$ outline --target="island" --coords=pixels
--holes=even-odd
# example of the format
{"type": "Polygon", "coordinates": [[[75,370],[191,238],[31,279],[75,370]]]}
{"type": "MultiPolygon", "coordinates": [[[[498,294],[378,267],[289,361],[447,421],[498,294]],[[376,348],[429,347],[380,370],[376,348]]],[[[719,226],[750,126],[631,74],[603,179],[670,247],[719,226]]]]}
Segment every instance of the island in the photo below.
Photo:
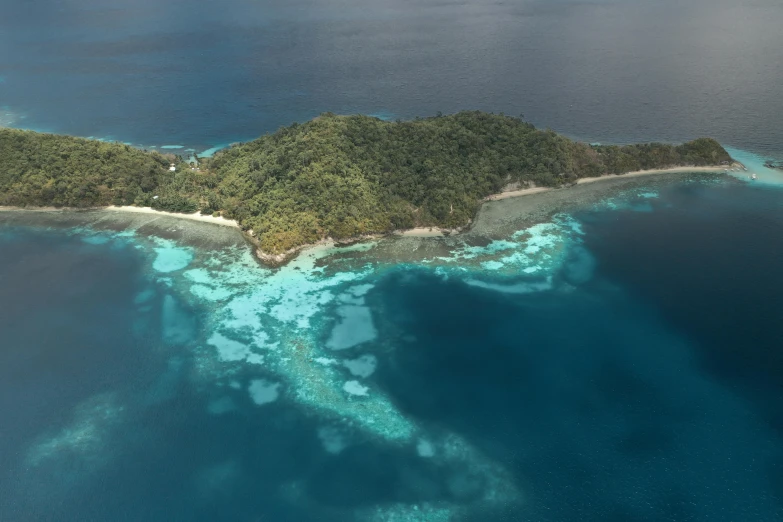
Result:
{"type": "Polygon", "coordinates": [[[420,227],[460,230],[470,224],[482,202],[498,194],[522,194],[547,188],[567,187],[582,180],[656,169],[691,168],[728,169],[733,159],[715,139],[701,138],[679,145],[656,143],[625,145],[592,145],[574,141],[550,130],[541,130],[517,117],[470,111],[451,115],[392,122],[368,116],[324,114],[304,124],[294,124],[246,143],[234,144],[211,157],[189,162],[182,157],[141,150],[124,144],[4,128],[0,130],[0,205],[19,207],[93,208],[111,206],[133,206],[173,212],[195,213],[234,220],[258,247],[259,255],[268,261],[281,261],[301,247],[328,238],[340,241],[420,227]]]}

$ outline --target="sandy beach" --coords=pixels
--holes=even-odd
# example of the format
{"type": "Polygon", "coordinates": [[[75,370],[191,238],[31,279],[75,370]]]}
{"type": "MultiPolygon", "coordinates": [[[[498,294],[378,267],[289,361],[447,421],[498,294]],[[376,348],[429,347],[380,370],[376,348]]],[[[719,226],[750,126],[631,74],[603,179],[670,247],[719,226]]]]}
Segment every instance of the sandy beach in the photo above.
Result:
{"type": "Polygon", "coordinates": [[[38,212],[67,212],[83,210],[96,210],[104,212],[119,212],[151,215],[156,216],[165,216],[175,218],[214,224],[236,228],[240,228],[236,221],[220,217],[214,217],[210,215],[203,215],[198,212],[191,214],[178,213],[156,210],[150,207],[120,206],[111,206],[92,209],[84,209],[48,207],[18,207],[0,206],[0,211],[15,211],[26,210],[38,212]]]}
{"type": "MultiPolygon", "coordinates": [[[[659,174],[678,173],[722,173],[730,169],[732,166],[722,166],[692,167],[676,167],[664,169],[655,169],[636,171],[618,175],[611,174],[597,177],[587,178],[581,178],[577,180],[577,184],[594,183],[594,182],[659,174]]],[[[537,187],[504,192],[488,196],[484,201],[493,201],[548,192],[555,189],[547,187],[537,187]]]]}
{"type": "Polygon", "coordinates": [[[511,191],[502,192],[497,194],[493,194],[485,198],[485,201],[492,201],[506,199],[510,198],[530,195],[549,191],[554,189],[547,187],[536,187],[534,188],[530,188],[511,191]]]}
{"type": "Polygon", "coordinates": [[[412,229],[404,230],[396,232],[397,235],[409,237],[441,237],[445,235],[442,230],[438,228],[432,227],[418,227],[412,229]]]}
{"type": "Polygon", "coordinates": [[[106,211],[114,211],[168,216],[174,218],[185,219],[231,227],[240,228],[236,221],[220,217],[216,217],[209,215],[203,215],[198,212],[191,214],[186,214],[155,210],[150,207],[120,206],[110,206],[103,209],[106,211]]]}
{"type": "Polygon", "coordinates": [[[621,178],[636,177],[659,174],[676,173],[723,173],[731,169],[729,164],[724,166],[690,167],[677,167],[665,169],[655,169],[636,171],[618,175],[607,175],[591,178],[582,178],[577,181],[577,184],[591,183],[604,180],[621,178]]]}

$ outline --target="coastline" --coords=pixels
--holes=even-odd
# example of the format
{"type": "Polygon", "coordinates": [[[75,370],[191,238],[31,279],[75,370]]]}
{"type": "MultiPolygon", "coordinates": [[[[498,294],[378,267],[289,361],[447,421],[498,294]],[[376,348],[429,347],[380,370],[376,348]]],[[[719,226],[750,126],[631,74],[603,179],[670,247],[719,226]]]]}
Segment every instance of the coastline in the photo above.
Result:
{"type": "MultiPolygon", "coordinates": [[[[567,187],[535,187],[524,189],[497,193],[484,198],[481,208],[485,208],[483,203],[527,196],[549,194],[564,190],[577,185],[592,184],[597,182],[628,179],[654,175],[659,175],[683,173],[725,174],[733,170],[736,171],[744,165],[735,161],[730,165],[721,165],[697,167],[674,167],[663,169],[653,169],[631,172],[623,174],[612,174],[589,178],[581,178],[574,184],[567,187]]],[[[478,218],[478,214],[467,226],[460,229],[446,229],[434,226],[430,227],[415,227],[411,229],[395,230],[386,234],[372,234],[336,241],[330,238],[325,238],[315,243],[299,246],[280,254],[270,254],[261,250],[254,238],[250,238],[255,246],[256,255],[263,263],[273,266],[281,266],[288,262],[305,249],[331,242],[338,246],[374,239],[386,236],[412,238],[441,238],[462,232],[469,231],[474,222],[478,218]]]]}
{"type": "Polygon", "coordinates": [[[444,230],[438,227],[416,227],[411,229],[400,230],[394,231],[395,235],[406,237],[443,237],[446,235],[444,230]]]}
{"type": "Polygon", "coordinates": [[[168,217],[224,226],[240,229],[239,225],[236,221],[221,217],[202,215],[198,212],[191,214],[187,214],[156,210],[150,207],[120,206],[94,207],[89,208],[57,207],[24,207],[0,206],[0,212],[4,211],[9,212],[23,211],[56,213],[59,212],[77,212],[81,211],[88,212],[115,212],[143,214],[160,217],[168,217]]]}
{"type": "Polygon", "coordinates": [[[209,215],[203,215],[198,212],[190,214],[179,213],[156,210],[150,207],[120,206],[111,206],[107,207],[103,207],[99,210],[106,211],[111,211],[137,213],[165,216],[202,222],[231,227],[239,229],[241,228],[237,222],[223,217],[216,217],[209,215]]]}
{"type": "MultiPolygon", "coordinates": [[[[620,174],[609,174],[597,177],[579,178],[575,184],[584,184],[623,178],[630,178],[660,174],[683,173],[710,173],[714,174],[725,173],[741,164],[735,162],[730,165],[705,166],[699,167],[674,167],[663,169],[653,169],[636,171],[620,174]]],[[[548,192],[555,190],[560,190],[560,188],[544,187],[533,187],[524,189],[502,192],[488,196],[483,201],[494,201],[517,197],[521,197],[548,192]]]]}
{"type": "Polygon", "coordinates": [[[729,173],[731,169],[741,165],[735,162],[730,165],[722,165],[698,167],[675,167],[664,169],[654,169],[635,171],[617,175],[613,174],[590,178],[582,178],[577,180],[577,184],[590,183],[620,177],[636,177],[660,174],[679,173],[697,173],[714,174],[729,173]]]}
{"type": "MultiPolygon", "coordinates": [[[[221,217],[202,215],[198,212],[187,214],[156,210],[150,207],[120,206],[113,206],[83,209],[44,207],[14,207],[0,206],[0,211],[16,211],[25,210],[43,212],[71,212],[75,210],[92,211],[107,213],[143,214],[152,217],[166,217],[211,224],[234,229],[240,232],[253,247],[257,259],[267,266],[277,267],[285,264],[296,256],[304,249],[329,243],[339,246],[386,237],[431,238],[441,238],[469,230],[472,224],[460,229],[445,229],[438,227],[416,227],[411,229],[397,230],[388,233],[370,234],[336,241],[328,237],[312,244],[301,245],[279,254],[273,254],[262,251],[256,239],[250,234],[242,229],[237,221],[221,217]]],[[[582,178],[572,185],[558,188],[546,187],[535,187],[498,193],[484,198],[483,203],[535,195],[551,194],[578,185],[592,184],[597,182],[641,177],[646,176],[679,173],[699,173],[724,174],[730,171],[736,171],[744,165],[736,161],[730,165],[721,165],[701,167],[677,167],[636,171],[617,175],[613,174],[590,178],[582,178]]]]}

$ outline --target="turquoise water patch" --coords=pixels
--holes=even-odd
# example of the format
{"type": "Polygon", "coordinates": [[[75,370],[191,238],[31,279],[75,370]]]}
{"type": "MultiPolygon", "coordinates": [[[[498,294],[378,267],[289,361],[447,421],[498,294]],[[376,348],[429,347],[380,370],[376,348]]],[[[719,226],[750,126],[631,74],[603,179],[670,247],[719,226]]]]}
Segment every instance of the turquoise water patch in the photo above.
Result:
{"type": "Polygon", "coordinates": [[[152,238],[156,246],[154,250],[156,257],[152,265],[153,269],[158,272],[165,273],[173,272],[181,270],[187,267],[193,259],[194,253],[193,249],[188,247],[178,247],[174,241],[158,238],[152,238]]]}
{"type": "Polygon", "coordinates": [[[386,121],[394,121],[397,117],[395,114],[387,111],[376,111],[378,112],[368,113],[369,116],[377,118],[386,121]]]}
{"type": "Polygon", "coordinates": [[[436,452],[436,448],[434,444],[426,439],[422,438],[417,441],[416,448],[417,455],[423,458],[430,458],[435,456],[436,452]]]}
{"type": "Polygon", "coordinates": [[[234,340],[219,333],[215,332],[211,336],[206,343],[216,348],[219,357],[221,361],[230,362],[245,361],[252,364],[263,364],[263,356],[253,352],[247,343],[234,340]]]}
{"type": "Polygon", "coordinates": [[[347,368],[352,375],[364,378],[370,377],[375,371],[378,365],[377,357],[371,354],[364,354],[355,359],[343,361],[343,365],[347,368]]]}
{"type": "Polygon", "coordinates": [[[209,271],[204,268],[199,268],[186,271],[183,274],[187,279],[195,283],[206,285],[212,282],[209,271]]]}
{"type": "Polygon", "coordinates": [[[210,286],[197,284],[191,286],[190,289],[191,293],[198,298],[210,301],[223,301],[229,299],[233,295],[230,290],[222,288],[215,288],[210,286]]]}
{"type": "MultiPolygon", "coordinates": [[[[314,409],[327,419],[340,418],[352,423],[358,429],[387,440],[411,440],[419,428],[394,407],[372,381],[379,363],[377,354],[366,352],[388,344],[380,338],[369,299],[376,279],[387,269],[384,259],[372,257],[376,242],[364,242],[345,247],[322,245],[306,249],[288,265],[276,270],[260,268],[246,249],[224,250],[190,263],[187,269],[173,276],[172,284],[212,309],[205,344],[218,362],[252,366],[263,363],[265,370],[277,376],[273,383],[288,389],[287,397],[314,409]],[[367,256],[353,262],[346,264],[341,256],[350,255],[367,256]],[[350,354],[345,357],[334,357],[342,350],[350,354]],[[366,347],[363,353],[354,353],[358,347],[366,347]]],[[[489,241],[486,246],[464,245],[458,237],[450,255],[426,259],[410,268],[423,266],[446,277],[456,277],[475,287],[512,294],[524,294],[551,290],[555,284],[551,275],[564,267],[571,244],[578,243],[581,230],[579,223],[564,214],[550,223],[542,223],[517,232],[508,238],[489,241]],[[535,280],[519,281],[517,276],[531,273],[542,274],[535,280]],[[499,273],[491,280],[481,279],[488,268],[499,273]]],[[[226,366],[224,370],[205,360],[197,366],[216,375],[210,379],[229,374],[242,366],[226,366]]],[[[270,392],[272,384],[255,383],[253,390],[270,392]]],[[[176,251],[176,245],[166,244],[166,252],[176,251]]]]}
{"type": "Polygon", "coordinates": [[[747,170],[730,171],[730,175],[742,180],[761,184],[778,185],[783,185],[783,170],[773,169],[766,167],[765,164],[769,159],[750,152],[729,147],[725,147],[732,157],[743,164],[747,170]],[[755,180],[751,179],[753,174],[758,178],[755,180]]]}
{"type": "MultiPolygon", "coordinates": [[[[211,158],[214,154],[223,149],[230,147],[233,142],[229,143],[225,143],[216,145],[205,150],[197,154],[198,157],[203,158],[211,158]]],[[[239,141],[250,141],[248,140],[236,140],[239,141]]]]}
{"type": "Polygon", "coordinates": [[[355,380],[351,380],[346,382],[343,386],[343,390],[350,395],[357,396],[364,396],[368,395],[369,387],[362,385],[359,381],[355,380]]]}
{"type": "Polygon", "coordinates": [[[354,347],[364,343],[369,342],[377,338],[378,333],[373,323],[371,310],[364,306],[349,305],[337,307],[336,313],[339,317],[337,324],[333,328],[329,338],[326,343],[327,347],[333,350],[342,350],[354,347]]]}
{"type": "Polygon", "coordinates": [[[264,379],[257,379],[250,382],[248,387],[248,391],[252,400],[255,404],[260,406],[274,402],[280,397],[280,383],[271,382],[264,379]]]}

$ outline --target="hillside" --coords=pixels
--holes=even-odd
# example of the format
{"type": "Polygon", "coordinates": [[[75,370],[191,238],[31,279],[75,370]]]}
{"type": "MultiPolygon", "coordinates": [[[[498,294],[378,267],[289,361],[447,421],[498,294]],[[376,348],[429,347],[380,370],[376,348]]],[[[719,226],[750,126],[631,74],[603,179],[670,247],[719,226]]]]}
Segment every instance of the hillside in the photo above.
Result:
{"type": "Polygon", "coordinates": [[[403,122],[389,122],[366,116],[338,116],[328,113],[304,124],[295,124],[244,144],[235,145],[202,162],[200,171],[189,169],[183,162],[174,174],[166,171],[169,159],[157,153],[147,153],[122,145],[0,128],[0,205],[47,205],[80,207],[119,204],[149,205],[165,210],[212,213],[218,211],[251,230],[265,252],[278,253],[328,237],[339,239],[418,226],[462,227],[474,216],[483,198],[512,183],[551,187],[571,184],[579,178],[665,167],[715,165],[731,159],[726,151],[713,139],[703,138],[682,145],[654,144],[594,147],[533,126],[516,118],[477,112],[464,113],[403,122]]]}
{"type": "Polygon", "coordinates": [[[336,239],[417,226],[459,227],[466,225],[476,212],[483,198],[510,183],[533,183],[538,186],[561,186],[579,178],[680,165],[714,165],[731,158],[715,140],[701,139],[679,146],[657,144],[593,147],[570,140],[551,131],[541,131],[519,119],[477,112],[465,112],[454,115],[403,122],[386,122],[372,117],[324,115],[303,125],[295,125],[218,153],[209,166],[221,181],[216,189],[222,210],[256,233],[265,252],[278,252],[328,236],[336,239]]]}
{"type": "Polygon", "coordinates": [[[151,193],[161,185],[168,182],[168,172],[169,160],[158,153],[147,153],[126,145],[59,135],[38,133],[5,128],[0,128],[0,205],[24,206],[91,207],[115,204],[133,204],[137,198],[145,193],[151,193]]]}

